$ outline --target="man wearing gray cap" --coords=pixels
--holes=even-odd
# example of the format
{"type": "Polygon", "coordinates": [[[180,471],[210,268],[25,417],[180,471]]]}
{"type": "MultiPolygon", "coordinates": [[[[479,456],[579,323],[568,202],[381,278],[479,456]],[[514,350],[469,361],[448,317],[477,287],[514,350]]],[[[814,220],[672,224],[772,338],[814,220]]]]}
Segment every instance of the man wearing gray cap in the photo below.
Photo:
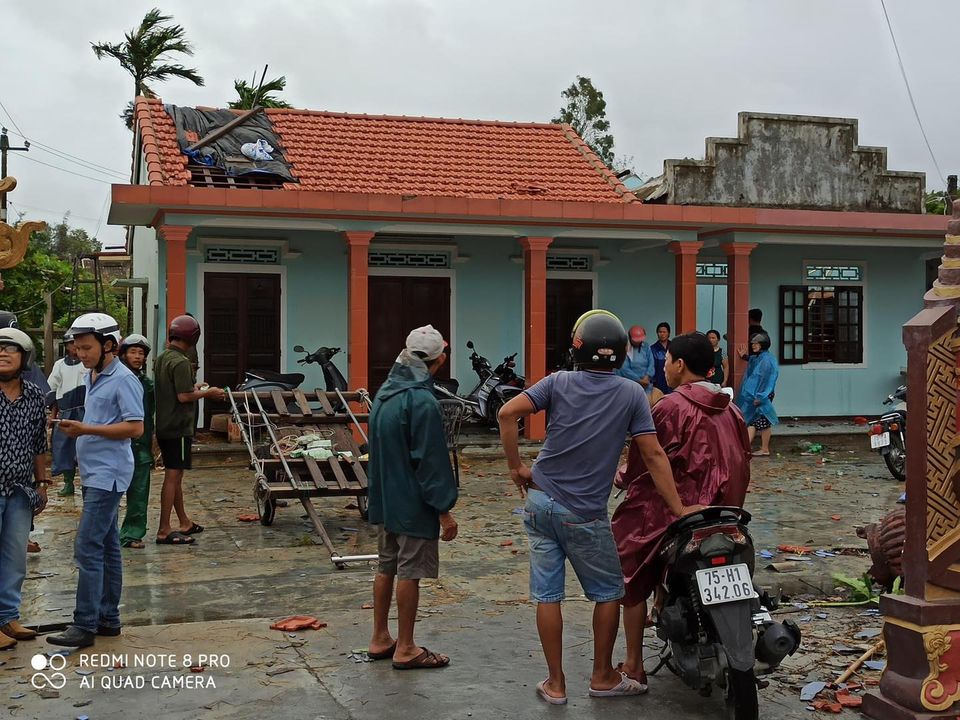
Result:
{"type": "Polygon", "coordinates": [[[457,536],[457,524],[450,512],[457,499],[458,493],[446,445],[441,412],[433,391],[433,377],[446,361],[447,344],[437,330],[429,325],[412,330],[386,381],[377,393],[370,416],[369,522],[378,526],[379,565],[374,587],[374,628],[367,654],[375,660],[392,658],[395,670],[443,668],[450,663],[449,657],[416,645],[413,637],[419,599],[419,579],[437,578],[439,570],[439,538],[449,542],[457,536]],[[389,634],[388,621],[395,580],[398,610],[398,634],[396,640],[389,634]]]}

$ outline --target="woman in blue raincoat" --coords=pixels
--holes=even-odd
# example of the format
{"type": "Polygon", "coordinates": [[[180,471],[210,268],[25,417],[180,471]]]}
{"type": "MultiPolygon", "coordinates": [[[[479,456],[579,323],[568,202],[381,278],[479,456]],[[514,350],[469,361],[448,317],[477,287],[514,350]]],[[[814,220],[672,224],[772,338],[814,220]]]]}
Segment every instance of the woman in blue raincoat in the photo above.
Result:
{"type": "Polygon", "coordinates": [[[771,344],[769,336],[764,333],[757,333],[751,339],[751,353],[748,366],[736,402],[748,426],[749,437],[752,443],[758,431],[761,437],[761,449],[754,456],[770,456],[769,444],[773,426],[779,422],[772,403],[779,374],[778,363],[769,351],[771,344]]]}

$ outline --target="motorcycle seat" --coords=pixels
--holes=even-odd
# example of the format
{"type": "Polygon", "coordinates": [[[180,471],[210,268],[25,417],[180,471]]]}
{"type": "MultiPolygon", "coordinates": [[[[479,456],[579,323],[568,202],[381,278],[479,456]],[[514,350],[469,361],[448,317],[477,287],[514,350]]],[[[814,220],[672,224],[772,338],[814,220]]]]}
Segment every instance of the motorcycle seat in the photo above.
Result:
{"type": "Polygon", "coordinates": [[[270,370],[249,370],[245,372],[248,378],[252,378],[289,385],[296,387],[300,385],[305,379],[305,375],[298,373],[280,373],[270,370]]]}
{"type": "Polygon", "coordinates": [[[689,515],[674,522],[667,530],[667,536],[672,537],[699,527],[724,523],[735,523],[745,525],[752,519],[750,513],[740,508],[717,506],[707,508],[700,512],[689,515]]]}

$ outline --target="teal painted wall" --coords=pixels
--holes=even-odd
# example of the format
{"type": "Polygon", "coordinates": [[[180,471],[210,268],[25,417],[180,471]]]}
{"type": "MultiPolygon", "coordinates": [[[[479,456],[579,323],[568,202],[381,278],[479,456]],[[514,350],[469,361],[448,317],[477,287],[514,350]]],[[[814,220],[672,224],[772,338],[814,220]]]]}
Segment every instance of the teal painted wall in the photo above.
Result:
{"type": "Polygon", "coordinates": [[[902,380],[899,370],[906,365],[906,355],[902,342],[902,325],[921,309],[925,282],[923,257],[929,249],[870,247],[865,244],[860,246],[823,246],[763,245],[763,236],[757,239],[761,243],[751,255],[751,306],[764,310],[764,327],[770,332],[774,352],[779,353],[779,285],[802,284],[804,261],[852,261],[864,266],[864,336],[866,341],[863,366],[797,365],[782,366],[775,403],[778,414],[788,416],[849,416],[874,414],[882,409],[882,401],[902,380]]]}
{"type": "Polygon", "coordinates": [[[703,332],[713,329],[717,330],[723,336],[727,329],[727,286],[716,284],[711,285],[703,284],[698,284],[697,291],[697,326],[703,332]]]}

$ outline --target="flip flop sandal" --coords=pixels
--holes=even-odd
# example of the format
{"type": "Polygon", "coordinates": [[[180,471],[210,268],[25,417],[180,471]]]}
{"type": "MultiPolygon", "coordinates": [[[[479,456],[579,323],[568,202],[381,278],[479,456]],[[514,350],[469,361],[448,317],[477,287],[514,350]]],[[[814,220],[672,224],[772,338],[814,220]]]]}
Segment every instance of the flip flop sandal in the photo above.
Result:
{"type": "Polygon", "coordinates": [[[394,661],[392,665],[394,669],[399,670],[428,669],[439,669],[448,666],[450,662],[450,658],[444,658],[440,655],[431,651],[424,647],[421,654],[409,661],[405,662],[400,662],[394,661]]]}
{"type": "Polygon", "coordinates": [[[558,697],[549,695],[546,690],[545,686],[548,680],[545,680],[536,685],[537,693],[546,703],[553,705],[566,705],[568,701],[566,696],[558,697]]]}
{"type": "Polygon", "coordinates": [[[185,535],[193,535],[203,533],[205,528],[197,523],[194,523],[191,528],[183,533],[185,535]]]}
{"type": "Polygon", "coordinates": [[[122,547],[127,548],[140,549],[144,549],[145,545],[142,541],[138,540],[129,540],[122,543],[122,547]]]}
{"type": "Polygon", "coordinates": [[[186,534],[179,532],[172,532],[164,538],[156,538],[156,544],[161,545],[189,545],[194,543],[194,539],[186,534]]]}
{"type": "Polygon", "coordinates": [[[396,650],[397,643],[395,641],[392,646],[386,650],[379,652],[367,652],[367,656],[372,660],[381,660],[394,658],[393,657],[396,650]]]}
{"type": "Polygon", "coordinates": [[[619,663],[614,670],[637,682],[645,689],[647,685],[645,674],[643,679],[633,676],[628,673],[623,669],[624,663],[619,663]]]}
{"type": "Polygon", "coordinates": [[[647,685],[641,683],[628,677],[625,673],[620,672],[621,680],[619,684],[612,688],[604,690],[596,690],[591,687],[589,690],[590,697],[599,698],[606,698],[635,696],[644,694],[648,690],[647,685]]]}

